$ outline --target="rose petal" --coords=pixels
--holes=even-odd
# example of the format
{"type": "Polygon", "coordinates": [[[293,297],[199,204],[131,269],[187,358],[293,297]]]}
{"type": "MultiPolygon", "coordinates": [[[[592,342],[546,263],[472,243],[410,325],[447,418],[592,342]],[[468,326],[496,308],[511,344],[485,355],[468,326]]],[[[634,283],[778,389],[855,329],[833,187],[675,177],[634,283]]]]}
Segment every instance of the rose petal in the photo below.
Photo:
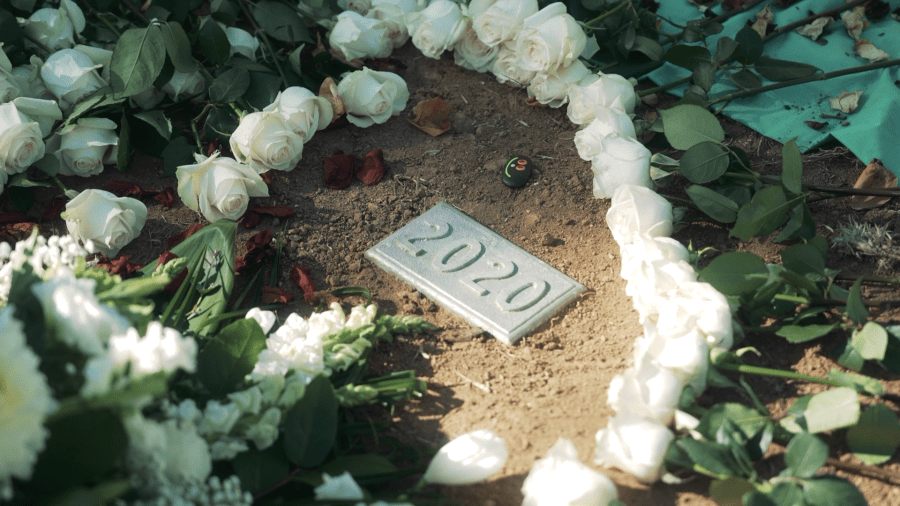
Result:
{"type": "Polygon", "coordinates": [[[247,255],[260,251],[271,245],[273,237],[272,231],[264,229],[248,239],[246,243],[247,251],[247,255]]]}
{"type": "Polygon", "coordinates": [[[311,276],[311,269],[295,264],[290,273],[290,278],[303,292],[304,299],[307,303],[312,304],[315,302],[315,290],[316,286],[314,281],[311,276]]]}
{"type": "Polygon", "coordinates": [[[325,158],[325,173],[324,178],[326,187],[333,189],[341,189],[350,185],[352,181],[356,162],[352,156],[344,154],[338,154],[334,156],[325,158]]]}
{"type": "Polygon", "coordinates": [[[142,191],[138,185],[130,181],[118,180],[111,180],[107,182],[106,186],[108,190],[120,196],[142,195],[142,191]]]}
{"type": "Polygon", "coordinates": [[[164,206],[164,207],[169,208],[173,206],[175,199],[175,191],[173,187],[168,187],[161,192],[160,192],[153,196],[152,198],[164,206]]]}
{"type": "Polygon", "coordinates": [[[450,105],[438,97],[420,102],[413,108],[414,118],[408,121],[418,128],[434,137],[451,130],[449,118],[450,112],[450,105]]]}
{"type": "Polygon", "coordinates": [[[247,211],[244,215],[241,221],[242,227],[248,229],[253,228],[259,225],[261,221],[261,217],[258,213],[251,211],[247,211]]]}
{"type": "Polygon", "coordinates": [[[134,276],[134,274],[142,268],[142,266],[131,261],[127,255],[123,255],[111,261],[107,256],[100,255],[100,260],[93,266],[105,270],[111,274],[120,276],[123,280],[134,276]]]}
{"type": "Polygon", "coordinates": [[[361,166],[356,169],[356,177],[362,181],[365,185],[370,186],[379,182],[383,177],[385,173],[383,154],[382,149],[375,149],[366,154],[361,166]]]}
{"type": "Polygon", "coordinates": [[[261,300],[262,304],[285,303],[285,304],[293,301],[294,297],[293,293],[287,291],[279,287],[268,286],[264,285],[262,288],[263,295],[261,300]]]}

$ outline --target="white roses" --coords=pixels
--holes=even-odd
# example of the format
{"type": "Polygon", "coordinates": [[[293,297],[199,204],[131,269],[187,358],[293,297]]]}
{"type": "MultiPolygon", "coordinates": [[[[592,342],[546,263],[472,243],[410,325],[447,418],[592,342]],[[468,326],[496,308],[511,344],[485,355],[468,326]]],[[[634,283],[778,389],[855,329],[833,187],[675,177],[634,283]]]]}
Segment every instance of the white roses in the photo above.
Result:
{"type": "Polygon", "coordinates": [[[69,234],[85,243],[87,251],[94,253],[99,252],[108,257],[113,257],[126,245],[139,235],[146,221],[147,215],[146,205],[135,199],[126,197],[117,197],[111,193],[101,190],[90,189],[82,192],[69,202],[61,216],[65,220],[69,234]]]}
{"type": "Polygon", "coordinates": [[[253,169],[230,158],[222,157],[217,152],[208,158],[195,153],[195,158],[198,163],[178,167],[176,174],[178,181],[178,194],[188,207],[203,214],[206,219],[213,222],[223,219],[237,220],[245,213],[250,197],[268,197],[268,189],[259,174],[253,169]]]}
{"type": "Polygon", "coordinates": [[[40,70],[41,76],[48,89],[61,101],[60,106],[64,110],[76,103],[95,91],[107,85],[106,81],[101,77],[97,70],[103,67],[102,62],[95,61],[93,57],[77,49],[64,49],[50,55],[40,70]]]}
{"type": "Polygon", "coordinates": [[[278,113],[273,111],[264,111],[249,114],[243,117],[239,125],[232,134],[229,141],[233,154],[237,160],[248,165],[261,174],[269,170],[291,171],[301,159],[304,140],[288,124],[286,119],[278,113]]]}
{"type": "Polygon", "coordinates": [[[572,16],[567,13],[565,4],[557,2],[547,6],[524,20],[523,27],[516,40],[516,50],[519,60],[518,64],[522,69],[538,72],[550,72],[561,67],[567,67],[578,58],[584,49],[587,36],[572,16]]]}
{"type": "Polygon", "coordinates": [[[312,92],[304,88],[295,86],[286,89],[278,93],[273,103],[266,107],[263,111],[274,111],[279,113],[286,121],[288,125],[295,133],[301,137],[304,143],[309,141],[315,132],[324,128],[330,124],[334,115],[332,105],[324,98],[315,96],[312,92]]]}
{"type": "Polygon", "coordinates": [[[106,118],[80,118],[77,123],[68,125],[48,140],[47,149],[53,152],[59,160],[60,164],[59,173],[63,175],[76,175],[84,177],[100,174],[103,170],[105,164],[110,164],[115,162],[117,154],[118,137],[115,132],[116,123],[106,118]]]}
{"type": "Polygon", "coordinates": [[[367,127],[385,122],[393,115],[398,115],[404,109],[409,98],[409,92],[405,81],[398,75],[388,72],[380,72],[366,68],[362,70],[353,72],[344,77],[338,85],[338,93],[343,100],[346,108],[348,121],[359,127],[367,127]]]}
{"type": "Polygon", "coordinates": [[[524,20],[538,12],[538,5],[537,0],[498,0],[482,12],[473,15],[473,29],[484,44],[491,47],[496,46],[503,42],[515,39],[523,25],[524,20]]]}
{"type": "Polygon", "coordinates": [[[41,159],[45,152],[45,145],[43,141],[40,126],[18,110],[15,104],[11,103],[0,104],[0,183],[5,184],[9,176],[22,172],[35,162],[41,159]]]}
{"type": "Polygon", "coordinates": [[[436,0],[425,9],[419,12],[410,13],[407,17],[407,24],[413,44],[427,57],[437,59],[445,50],[452,50],[458,41],[462,38],[467,25],[465,16],[457,3],[447,0],[436,0]]]}
{"type": "Polygon", "coordinates": [[[86,21],[82,11],[73,0],[62,0],[59,9],[43,8],[36,11],[23,23],[23,29],[28,36],[42,43],[51,49],[60,49],[72,47],[75,41],[75,34],[79,34],[86,28],[86,21]]]}
{"type": "Polygon", "coordinates": [[[337,22],[329,36],[329,44],[340,51],[347,60],[359,58],[384,58],[390,55],[394,47],[392,40],[386,36],[388,28],[385,23],[376,19],[365,17],[354,11],[345,11],[337,16],[337,22]]]}
{"type": "Polygon", "coordinates": [[[443,446],[433,458],[425,472],[423,480],[429,483],[449,485],[457,485],[477,483],[486,479],[500,470],[508,458],[508,450],[503,439],[490,430],[475,430],[458,437],[443,446]]]}
{"type": "Polygon", "coordinates": [[[618,497],[615,485],[607,476],[592,469],[578,460],[577,450],[572,442],[561,437],[548,452],[546,457],[535,462],[524,482],[521,490],[525,497],[522,506],[606,506],[618,497]]]}

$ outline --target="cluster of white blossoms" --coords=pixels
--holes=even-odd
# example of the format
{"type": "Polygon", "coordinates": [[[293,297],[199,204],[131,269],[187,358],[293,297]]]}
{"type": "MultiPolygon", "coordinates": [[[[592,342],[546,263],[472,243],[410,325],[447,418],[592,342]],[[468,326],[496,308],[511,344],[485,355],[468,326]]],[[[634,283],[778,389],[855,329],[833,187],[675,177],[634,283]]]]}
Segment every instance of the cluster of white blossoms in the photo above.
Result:
{"type": "Polygon", "coordinates": [[[607,217],[608,225],[620,247],[622,267],[621,275],[626,281],[626,293],[631,296],[644,328],[644,334],[636,339],[633,365],[611,381],[606,401],[617,413],[609,422],[608,426],[597,433],[596,463],[616,466],[631,473],[644,482],[657,481],[669,445],[674,437],[668,426],[678,414],[677,407],[685,389],[695,398],[705,389],[709,352],[715,348],[729,349],[734,342],[731,309],[726,298],[707,283],[698,281],[696,273],[688,261],[688,252],[682,244],[668,237],[672,230],[672,205],[665,199],[648,188],[625,185],[616,190],[607,217]]]}
{"type": "Polygon", "coordinates": [[[89,252],[72,236],[57,236],[45,237],[34,233],[28,239],[17,241],[14,248],[5,242],[0,242],[0,306],[7,305],[13,274],[19,271],[27,263],[33,270],[35,274],[45,280],[51,278],[62,265],[73,270],[89,252]]]}

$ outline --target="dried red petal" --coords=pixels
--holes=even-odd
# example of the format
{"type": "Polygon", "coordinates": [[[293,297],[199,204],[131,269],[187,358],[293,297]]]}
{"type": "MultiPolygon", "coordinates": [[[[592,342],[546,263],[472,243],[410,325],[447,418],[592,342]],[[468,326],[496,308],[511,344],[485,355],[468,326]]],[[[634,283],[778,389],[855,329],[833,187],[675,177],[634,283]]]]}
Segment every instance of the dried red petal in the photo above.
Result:
{"type": "Polygon", "coordinates": [[[247,211],[241,219],[241,223],[242,227],[248,229],[253,228],[259,225],[261,221],[261,217],[258,213],[251,211],[247,211]]]}
{"type": "Polygon", "coordinates": [[[205,226],[201,224],[196,224],[189,227],[181,232],[170,237],[167,242],[167,246],[171,248],[182,242],[198,231],[205,226]]]}
{"type": "Polygon", "coordinates": [[[365,155],[361,167],[356,170],[356,177],[362,181],[365,185],[370,186],[379,182],[385,174],[385,170],[383,157],[383,153],[381,149],[373,149],[365,155]]]}
{"type": "Polygon", "coordinates": [[[119,196],[141,195],[142,191],[139,186],[132,182],[121,180],[109,180],[106,185],[107,189],[111,192],[119,196]]]}
{"type": "Polygon", "coordinates": [[[246,258],[242,256],[235,259],[235,273],[241,275],[245,274],[248,264],[246,258]]]}
{"type": "Polygon", "coordinates": [[[175,254],[170,251],[171,250],[166,250],[159,255],[157,262],[157,267],[164,265],[170,261],[179,257],[175,254]]]}
{"type": "Polygon", "coordinates": [[[165,207],[168,208],[172,207],[175,201],[175,189],[172,187],[166,187],[163,191],[156,194],[153,198],[165,207]]]}
{"type": "Polygon", "coordinates": [[[262,289],[263,294],[261,299],[263,304],[284,303],[288,303],[294,300],[294,294],[279,287],[268,286],[264,285],[262,289]]]}
{"type": "Polygon", "coordinates": [[[57,218],[65,207],[68,201],[68,199],[64,197],[57,197],[52,200],[45,210],[42,217],[40,221],[51,221],[57,218]]]}
{"type": "Polygon", "coordinates": [[[6,212],[0,213],[0,223],[14,223],[29,222],[30,218],[25,214],[20,212],[14,211],[6,212]]]}
{"type": "Polygon", "coordinates": [[[272,179],[271,175],[267,172],[260,174],[260,176],[267,185],[271,185],[272,183],[272,179]]]}
{"type": "Polygon", "coordinates": [[[341,189],[350,185],[352,181],[356,164],[354,157],[344,154],[338,154],[324,159],[325,167],[324,182],[326,187],[333,189],[341,189]]]}
{"type": "Polygon", "coordinates": [[[40,234],[40,228],[36,223],[30,222],[21,222],[19,223],[7,223],[0,226],[0,241],[9,242],[14,242],[28,238],[34,229],[37,229],[40,234]]]}
{"type": "Polygon", "coordinates": [[[290,274],[290,278],[303,292],[304,299],[307,303],[312,304],[315,302],[315,283],[311,276],[311,269],[295,264],[291,270],[290,274]]]}
{"type": "Polygon", "coordinates": [[[268,229],[264,229],[248,239],[246,243],[248,257],[251,252],[255,252],[263,249],[271,244],[273,236],[272,232],[268,229]]]}
{"type": "Polygon", "coordinates": [[[289,206],[283,205],[267,206],[261,205],[250,208],[250,211],[262,214],[266,214],[281,218],[291,216],[295,214],[295,210],[289,206]]]}
{"type": "Polygon", "coordinates": [[[133,276],[139,270],[143,267],[131,261],[127,255],[123,255],[111,261],[108,257],[101,255],[98,262],[93,265],[96,267],[105,270],[111,274],[121,276],[122,279],[126,279],[133,276]]]}

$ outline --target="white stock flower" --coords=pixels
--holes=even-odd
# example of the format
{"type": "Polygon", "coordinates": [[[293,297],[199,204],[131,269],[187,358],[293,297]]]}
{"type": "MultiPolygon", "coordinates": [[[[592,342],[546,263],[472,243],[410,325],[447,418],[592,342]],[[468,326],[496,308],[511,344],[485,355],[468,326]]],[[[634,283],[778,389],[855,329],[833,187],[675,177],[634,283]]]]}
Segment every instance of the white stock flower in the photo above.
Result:
{"type": "Polygon", "coordinates": [[[600,140],[601,152],[591,159],[594,176],[593,185],[593,193],[596,198],[608,198],[612,196],[618,187],[625,185],[634,185],[649,188],[653,188],[653,183],[650,177],[650,151],[641,143],[637,139],[616,134],[606,135],[600,140]]]}
{"type": "Polygon", "coordinates": [[[246,313],[245,318],[251,318],[257,321],[266,336],[268,334],[275,323],[277,318],[274,312],[261,309],[257,307],[252,308],[246,313]]]}
{"type": "Polygon", "coordinates": [[[535,462],[524,481],[521,491],[525,497],[522,506],[607,506],[609,502],[618,499],[617,490],[614,483],[605,475],[587,466],[578,459],[577,451],[573,443],[567,439],[561,437],[549,450],[546,457],[535,462]]]}
{"type": "Polygon", "coordinates": [[[104,118],[79,118],[76,124],[69,124],[47,141],[47,150],[52,152],[59,159],[59,173],[63,175],[75,175],[83,177],[87,177],[100,174],[103,170],[105,164],[115,163],[118,150],[118,136],[115,132],[117,125],[111,120],[104,118]]]}
{"type": "Polygon", "coordinates": [[[202,213],[205,218],[212,223],[222,219],[237,220],[246,212],[250,197],[268,197],[268,188],[258,173],[250,167],[228,157],[220,156],[220,152],[215,152],[209,157],[195,153],[196,164],[179,166],[176,171],[178,182],[178,195],[189,208],[202,213]]]}
{"type": "Polygon", "coordinates": [[[205,436],[220,435],[228,435],[234,427],[243,414],[241,410],[235,403],[231,402],[223,404],[216,400],[210,400],[204,408],[202,418],[200,418],[197,424],[197,429],[198,433],[205,436]]]}
{"type": "Polygon", "coordinates": [[[338,93],[344,102],[347,112],[347,118],[350,123],[363,128],[386,122],[392,116],[398,115],[406,106],[409,96],[409,92],[406,82],[398,75],[388,72],[374,71],[368,68],[347,74],[338,84],[338,93]]]}
{"type": "Polygon", "coordinates": [[[316,96],[313,92],[301,87],[293,86],[279,92],[272,104],[265,107],[263,111],[273,111],[278,113],[284,118],[291,129],[302,138],[304,143],[308,142],[317,130],[321,130],[330,124],[334,116],[333,108],[326,98],[316,96]]]}
{"type": "Polygon", "coordinates": [[[23,172],[30,166],[41,159],[45,153],[45,145],[42,139],[42,133],[39,124],[20,112],[14,103],[10,103],[0,104],[0,182],[5,184],[9,176],[15,174],[23,172]]]}
{"type": "Polygon", "coordinates": [[[98,252],[108,257],[113,257],[126,245],[139,235],[146,221],[147,215],[146,206],[138,200],[128,197],[118,197],[107,191],[92,189],[83,191],[66,204],[66,209],[59,215],[65,220],[69,234],[81,241],[89,252],[94,253],[98,252]]]}
{"type": "Polygon", "coordinates": [[[229,143],[236,160],[248,165],[259,173],[271,170],[290,171],[294,169],[301,159],[304,141],[302,137],[295,133],[284,117],[279,113],[272,111],[263,111],[248,114],[242,118],[240,123],[229,139],[229,143]]]}
{"type": "Polygon", "coordinates": [[[376,19],[366,17],[354,11],[345,11],[337,16],[337,23],[329,35],[329,45],[341,52],[346,60],[351,60],[359,58],[384,58],[390,55],[394,48],[392,40],[387,37],[388,28],[386,24],[376,19]]]}
{"type": "Polygon", "coordinates": [[[53,50],[70,48],[74,45],[76,34],[80,34],[86,27],[86,22],[83,12],[73,0],[62,0],[59,9],[43,8],[36,11],[22,24],[24,32],[29,36],[53,50]]]}
{"type": "Polygon", "coordinates": [[[27,345],[21,322],[13,318],[14,307],[8,306],[0,310],[0,392],[0,442],[0,483],[13,477],[23,480],[31,479],[32,469],[39,454],[44,449],[46,437],[50,434],[44,427],[45,418],[57,408],[46,379],[39,369],[39,359],[27,345]]]}
{"type": "Polygon", "coordinates": [[[359,500],[364,499],[363,491],[355,481],[350,473],[345,471],[342,475],[332,476],[326,473],[322,474],[323,483],[314,489],[316,501],[335,500],[359,500]]]}
{"type": "Polygon", "coordinates": [[[502,438],[489,430],[476,430],[460,436],[443,446],[433,458],[429,464],[422,479],[429,483],[448,485],[462,485],[475,483],[485,480],[500,470],[508,458],[508,450],[502,438]]]}
{"type": "Polygon", "coordinates": [[[104,66],[94,61],[90,56],[77,49],[62,49],[49,56],[47,60],[40,68],[40,74],[46,86],[60,101],[60,107],[65,110],[95,91],[107,85],[106,81],[96,71],[104,66]]]}
{"type": "Polygon", "coordinates": [[[81,247],[76,239],[68,235],[45,237],[35,233],[28,238],[16,242],[13,249],[7,242],[0,242],[0,307],[7,304],[13,275],[27,263],[41,279],[47,280],[53,277],[61,267],[65,266],[70,269],[75,269],[88,253],[85,249],[81,247]]]}
{"type": "Polygon", "coordinates": [[[225,31],[226,36],[231,46],[230,50],[230,54],[239,54],[253,61],[256,61],[256,52],[260,45],[259,40],[248,32],[242,29],[235,27],[227,27],[225,31]]]}
{"type": "Polygon", "coordinates": [[[278,427],[281,421],[282,415],[282,411],[277,407],[269,407],[263,414],[258,421],[242,435],[253,442],[259,451],[272,446],[280,433],[278,427]]]}
{"type": "Polygon", "coordinates": [[[491,47],[484,44],[479,38],[471,26],[470,18],[467,22],[467,27],[462,37],[455,47],[454,54],[454,60],[456,64],[468,69],[483,73],[492,69],[499,50],[498,46],[491,47]]]}
{"type": "Polygon", "coordinates": [[[615,240],[621,245],[631,242],[634,235],[639,234],[645,234],[651,237],[666,236],[671,236],[673,218],[672,205],[666,199],[650,189],[644,187],[631,185],[623,185],[616,190],[612,197],[611,204],[606,216],[606,221],[615,240]]]}
{"type": "Polygon", "coordinates": [[[575,60],[570,65],[557,69],[552,73],[538,73],[527,88],[528,97],[542,104],[555,108],[559,108],[567,102],[569,89],[574,86],[578,86],[586,80],[594,76],[581,61],[575,60]]]}
{"type": "Polygon", "coordinates": [[[138,412],[123,419],[129,441],[126,462],[132,477],[132,483],[144,493],[158,494],[161,489],[168,486],[206,480],[212,470],[210,450],[204,439],[199,435],[193,424],[179,424],[173,419],[161,423],[146,419],[138,412]]]}
{"type": "Polygon", "coordinates": [[[55,100],[48,100],[23,96],[14,99],[12,102],[20,113],[25,114],[29,119],[38,123],[42,135],[46,136],[50,134],[56,121],[62,119],[62,112],[55,100]]]}
{"type": "Polygon", "coordinates": [[[491,70],[498,82],[505,83],[509,82],[519,87],[523,87],[528,86],[538,73],[530,70],[522,69],[519,65],[514,42],[509,41],[500,44],[498,53],[491,70]]]}
{"type": "Polygon", "coordinates": [[[354,306],[351,311],[343,328],[353,330],[360,328],[373,322],[377,314],[377,306],[371,304],[367,306],[354,306]]]}
{"type": "Polygon", "coordinates": [[[506,41],[514,40],[523,26],[524,20],[538,12],[538,5],[537,0],[497,0],[484,11],[476,14],[470,13],[473,17],[473,28],[480,40],[487,46],[494,47],[506,41]]]}
{"type": "Polygon", "coordinates": [[[654,421],[645,419],[630,413],[620,413],[609,420],[607,428],[599,430],[596,435],[596,444],[595,464],[614,466],[633,475],[643,483],[651,483],[657,481],[661,474],[660,470],[669,446],[674,437],[666,426],[654,421]]]}
{"type": "MultiPolygon", "coordinates": [[[[322,339],[319,333],[314,334],[310,332],[311,323],[293,312],[279,329],[266,339],[266,349],[261,351],[253,370],[247,377],[248,381],[261,382],[272,376],[284,377],[290,371],[300,375],[307,384],[316,375],[324,372],[324,353],[322,339]]],[[[318,315],[312,314],[311,319],[318,315]]],[[[283,383],[278,389],[283,388],[283,383]]]]}
{"type": "Polygon", "coordinates": [[[254,386],[241,391],[229,393],[227,396],[242,412],[257,415],[261,411],[263,400],[263,393],[259,386],[254,386]]]}
{"type": "Polygon", "coordinates": [[[32,286],[32,291],[42,306],[48,334],[53,335],[63,343],[90,356],[104,354],[109,340],[113,335],[125,332],[129,326],[128,321],[113,309],[100,303],[97,299],[94,292],[96,281],[88,278],[76,278],[67,267],[61,266],[52,279],[32,286]]]}
{"type": "Polygon", "coordinates": [[[651,360],[641,360],[627,369],[621,374],[614,377],[610,382],[607,394],[607,404],[619,414],[628,413],[666,425],[671,421],[679,400],[683,385],[676,373],[670,369],[659,365],[651,360]]]}
{"type": "Polygon", "coordinates": [[[566,113],[573,123],[580,125],[589,124],[602,110],[613,109],[618,110],[627,115],[633,113],[637,99],[632,82],[619,75],[611,74],[605,74],[601,72],[599,78],[588,84],[571,88],[569,97],[570,103],[566,113]]]}
{"type": "Polygon", "coordinates": [[[577,59],[584,49],[587,36],[572,16],[567,13],[565,5],[559,1],[547,6],[524,20],[523,27],[516,40],[516,50],[519,66],[525,70],[540,72],[549,72],[555,69],[568,66],[577,59]]]}
{"type": "Polygon", "coordinates": [[[422,11],[410,13],[407,17],[407,26],[414,46],[420,50],[424,56],[436,59],[446,50],[452,50],[457,43],[463,36],[466,26],[466,19],[458,3],[447,0],[436,0],[422,11]]]}
{"type": "Polygon", "coordinates": [[[177,102],[182,99],[193,97],[201,93],[205,90],[207,84],[201,73],[197,71],[187,73],[183,73],[176,70],[168,82],[163,86],[162,91],[168,95],[173,101],[177,102]]]}
{"type": "Polygon", "coordinates": [[[191,338],[186,338],[176,329],[165,327],[158,321],[151,321],[147,326],[145,335],[141,336],[133,326],[123,333],[111,336],[109,340],[109,353],[115,367],[122,370],[128,365],[131,377],[135,378],[160,372],[173,372],[179,368],[192,373],[196,367],[197,343],[191,338]]]}
{"type": "Polygon", "coordinates": [[[579,155],[583,160],[590,161],[603,151],[602,140],[607,136],[616,134],[628,138],[635,138],[636,134],[633,122],[629,116],[620,110],[616,109],[599,109],[597,114],[589,124],[575,134],[574,142],[579,155]]]}

